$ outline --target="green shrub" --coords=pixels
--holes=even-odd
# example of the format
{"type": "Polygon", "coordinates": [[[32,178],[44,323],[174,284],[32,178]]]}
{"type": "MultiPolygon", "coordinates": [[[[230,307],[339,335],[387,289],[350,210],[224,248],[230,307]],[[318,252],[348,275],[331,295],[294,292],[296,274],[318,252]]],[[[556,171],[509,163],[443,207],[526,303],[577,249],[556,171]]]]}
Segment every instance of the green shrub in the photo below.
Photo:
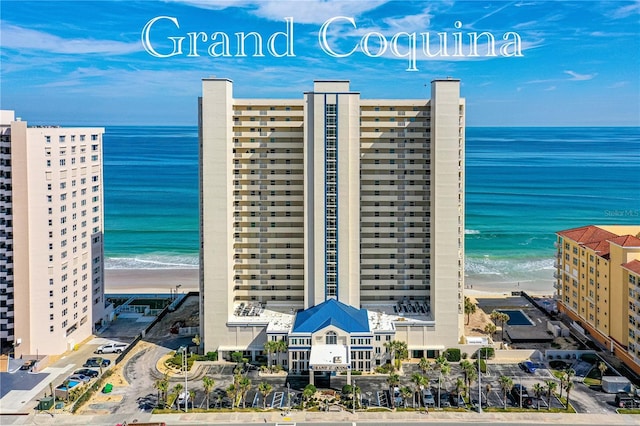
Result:
{"type": "Polygon", "coordinates": [[[476,360],[479,355],[481,359],[493,359],[495,356],[495,351],[493,347],[481,347],[477,352],[473,354],[472,358],[476,360]]]}
{"type": "Polygon", "coordinates": [[[444,354],[445,358],[450,362],[459,362],[461,359],[461,353],[460,349],[456,348],[450,348],[446,350],[445,349],[444,354]]]}

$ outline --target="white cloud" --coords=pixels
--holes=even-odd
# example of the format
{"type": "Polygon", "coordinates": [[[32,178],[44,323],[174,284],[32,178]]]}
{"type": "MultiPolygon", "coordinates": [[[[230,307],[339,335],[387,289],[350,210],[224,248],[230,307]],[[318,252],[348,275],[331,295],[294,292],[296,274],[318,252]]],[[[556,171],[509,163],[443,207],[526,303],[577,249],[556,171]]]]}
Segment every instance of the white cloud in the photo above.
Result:
{"type": "Polygon", "coordinates": [[[285,17],[294,17],[294,22],[308,24],[321,24],[331,17],[338,16],[344,16],[355,17],[374,9],[388,2],[388,0],[351,1],[339,0],[298,0],[294,1],[270,0],[259,1],[255,0],[240,0],[236,1],[230,0],[167,0],[167,2],[184,4],[205,9],[219,10],[234,7],[247,9],[254,15],[274,21],[280,21],[285,17]]]}
{"type": "Polygon", "coordinates": [[[555,91],[557,87],[555,86],[551,86],[545,89],[543,90],[546,91],[555,91]]]}
{"type": "Polygon", "coordinates": [[[628,82],[626,81],[620,81],[607,86],[608,89],[614,89],[621,88],[626,86],[628,82]]]}
{"type": "Polygon", "coordinates": [[[95,53],[107,55],[115,55],[131,53],[141,50],[139,42],[131,43],[108,40],[84,39],[68,39],[44,32],[30,29],[10,24],[0,20],[2,44],[3,49],[33,50],[64,54],[88,54],[95,53]]]}
{"type": "Polygon", "coordinates": [[[592,74],[580,74],[570,70],[565,70],[564,73],[569,75],[573,78],[569,79],[572,81],[585,81],[593,79],[597,74],[598,73],[592,74]]]}

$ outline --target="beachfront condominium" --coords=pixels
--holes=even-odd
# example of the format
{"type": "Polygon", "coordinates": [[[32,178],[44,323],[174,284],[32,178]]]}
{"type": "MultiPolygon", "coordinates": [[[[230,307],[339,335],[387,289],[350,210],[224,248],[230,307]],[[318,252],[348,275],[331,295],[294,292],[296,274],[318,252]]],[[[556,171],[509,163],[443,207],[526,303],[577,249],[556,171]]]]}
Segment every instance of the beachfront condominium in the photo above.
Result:
{"type": "Polygon", "coordinates": [[[398,339],[407,342],[410,356],[433,355],[448,346],[457,344],[462,335],[464,262],[464,100],[459,96],[460,82],[454,79],[434,80],[431,85],[431,99],[365,99],[351,89],[349,81],[314,81],[313,89],[297,99],[235,99],[231,79],[204,78],[199,109],[201,207],[201,332],[206,351],[218,351],[221,356],[237,350],[254,359],[262,354],[265,341],[288,341],[283,363],[294,370],[341,368],[324,359],[334,349],[346,354],[328,358],[342,361],[341,367],[368,370],[386,359],[384,343],[398,339]]]}
{"type": "Polygon", "coordinates": [[[629,226],[615,225],[591,225],[557,232],[556,286],[558,293],[558,308],[572,320],[576,329],[587,334],[617,356],[630,368],[640,375],[640,225],[629,226]]]}
{"type": "Polygon", "coordinates": [[[103,205],[102,140],[103,128],[64,128],[57,126],[29,126],[12,112],[4,110],[1,115],[0,128],[0,196],[0,341],[5,350],[10,350],[17,358],[47,354],[62,354],[91,336],[96,323],[100,323],[105,309],[103,278],[103,205]]]}

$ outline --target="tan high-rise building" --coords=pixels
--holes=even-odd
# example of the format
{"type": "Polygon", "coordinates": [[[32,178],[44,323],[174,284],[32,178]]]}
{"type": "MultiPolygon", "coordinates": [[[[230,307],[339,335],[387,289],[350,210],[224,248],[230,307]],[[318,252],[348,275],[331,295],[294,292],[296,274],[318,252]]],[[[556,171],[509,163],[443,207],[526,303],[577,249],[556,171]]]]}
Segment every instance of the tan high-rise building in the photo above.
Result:
{"type": "Polygon", "coordinates": [[[637,373],[640,373],[640,225],[629,226],[619,225],[591,225],[557,232],[557,254],[556,271],[559,311],[564,313],[591,337],[617,356],[637,373]]]}
{"type": "Polygon", "coordinates": [[[348,81],[319,81],[300,99],[238,99],[233,96],[233,82],[223,78],[204,78],[199,118],[201,175],[201,331],[206,351],[244,351],[253,358],[263,351],[266,340],[289,340],[289,363],[305,371],[309,366],[309,354],[304,354],[304,344],[323,330],[322,321],[301,321],[301,314],[332,300],[327,312],[316,310],[320,317],[329,313],[369,317],[370,324],[350,331],[339,327],[325,341],[343,342],[352,358],[362,355],[353,351],[352,340],[365,352],[362,366],[353,359],[350,365],[356,369],[371,369],[384,357],[376,353],[389,338],[406,341],[411,355],[433,353],[458,343],[463,333],[464,227],[464,100],[459,97],[460,81],[452,79],[432,81],[430,99],[365,99],[351,89],[348,81]],[[295,354],[295,345],[301,342],[299,354],[295,354]]]}
{"type": "Polygon", "coordinates": [[[2,225],[0,233],[0,340],[3,347],[13,346],[16,357],[27,355],[60,354],[70,349],[93,334],[95,324],[101,322],[105,310],[103,272],[103,201],[102,142],[103,128],[64,128],[57,126],[27,126],[26,122],[15,118],[13,111],[2,111],[0,126],[1,193],[0,218],[2,225]]]}

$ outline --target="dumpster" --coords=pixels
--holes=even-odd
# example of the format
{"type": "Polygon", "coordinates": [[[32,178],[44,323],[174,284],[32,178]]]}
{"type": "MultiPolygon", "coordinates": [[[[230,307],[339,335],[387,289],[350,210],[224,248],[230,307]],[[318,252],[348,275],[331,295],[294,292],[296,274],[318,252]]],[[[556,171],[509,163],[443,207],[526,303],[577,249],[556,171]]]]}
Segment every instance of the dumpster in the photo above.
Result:
{"type": "Polygon", "coordinates": [[[52,408],[54,404],[54,398],[52,397],[45,397],[40,400],[38,406],[38,410],[48,410],[52,408]]]}
{"type": "Polygon", "coordinates": [[[113,385],[110,383],[106,383],[102,390],[102,393],[110,393],[112,391],[113,385]]]}

